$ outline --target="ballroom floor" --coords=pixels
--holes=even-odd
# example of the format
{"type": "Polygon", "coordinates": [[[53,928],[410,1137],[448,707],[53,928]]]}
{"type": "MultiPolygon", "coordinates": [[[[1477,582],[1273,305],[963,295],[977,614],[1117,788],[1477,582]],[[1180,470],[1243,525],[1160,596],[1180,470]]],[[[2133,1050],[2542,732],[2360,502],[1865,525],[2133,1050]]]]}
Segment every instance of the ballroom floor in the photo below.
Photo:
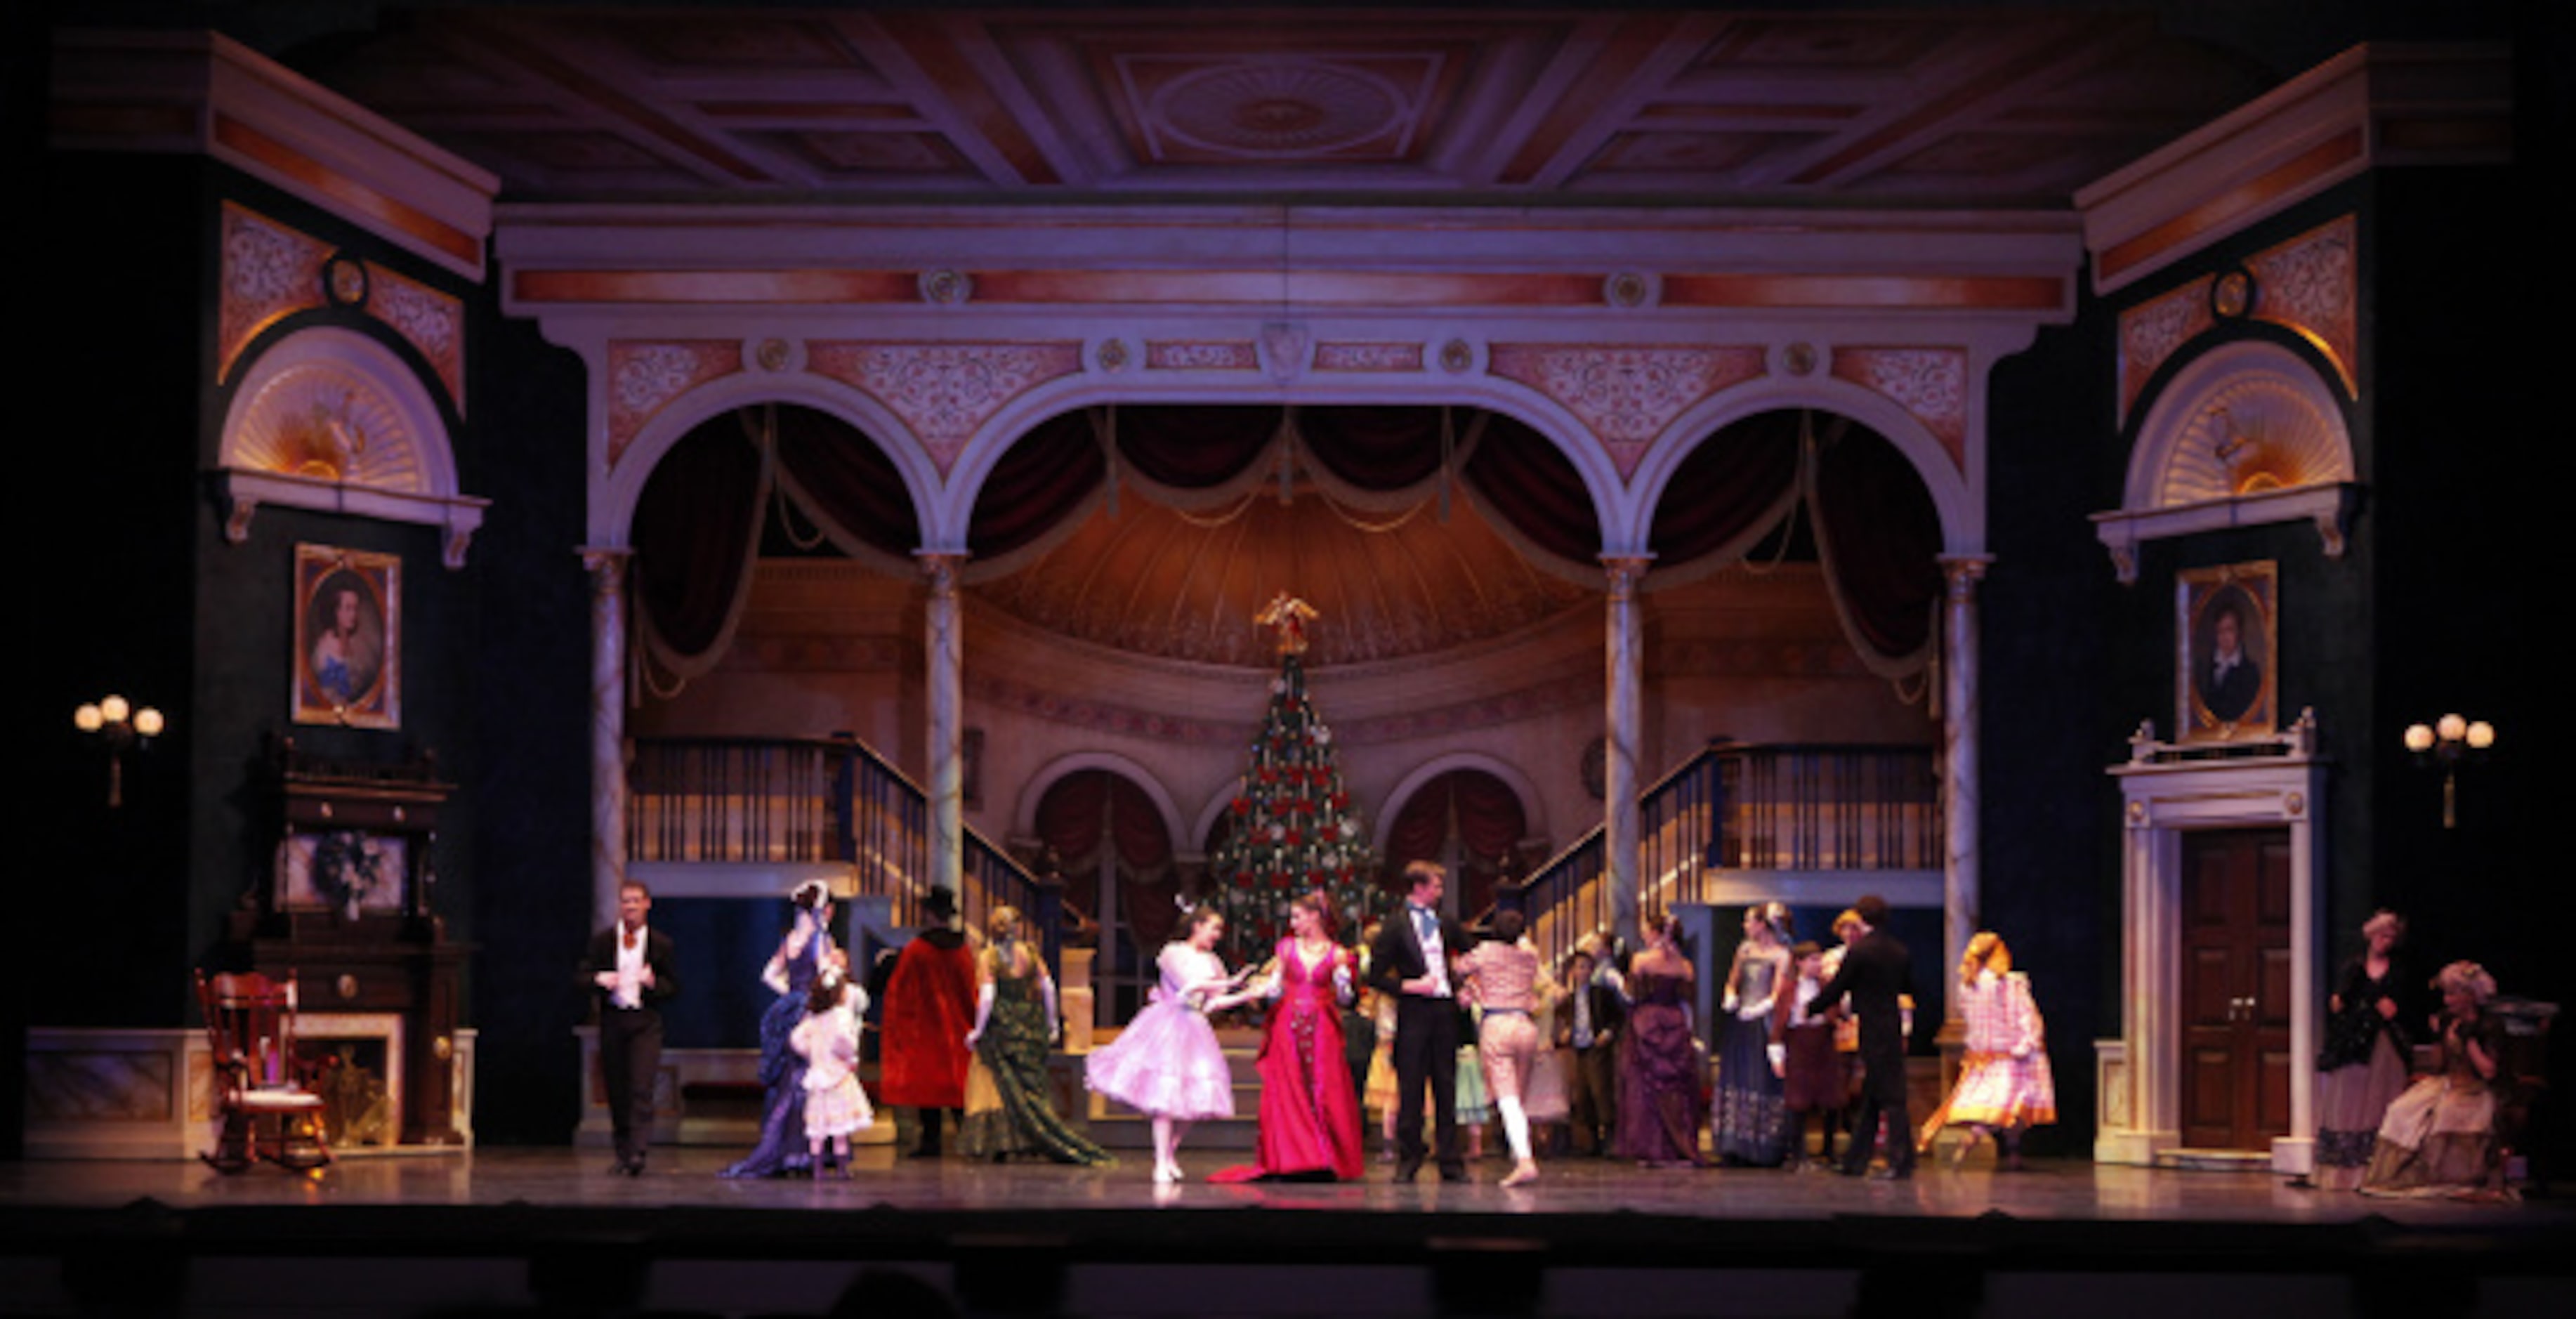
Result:
{"type": "MultiPolygon", "coordinates": [[[[2576,1206],[2555,1198],[2506,1203],[2396,1202],[2292,1188],[2268,1173],[2132,1169],[2044,1160],[2022,1175],[1931,1167],[1907,1183],[1752,1170],[1653,1172],[1589,1159],[1550,1162],[1534,1187],[1494,1186],[1507,1164],[1484,1160],[1472,1185],[1391,1185],[1381,1164],[1362,1183],[1152,1186],[1139,1162],[1102,1170],[899,1159],[883,1147],[861,1151],[849,1180],[734,1182],[715,1177],[729,1150],[659,1150],[646,1177],[611,1177],[599,1151],[555,1148],[347,1157],[316,1177],[263,1168],[232,1176],[180,1162],[25,1162],[0,1168],[0,1314],[821,1315],[854,1288],[908,1286],[945,1308],[870,1307],[869,1313],[1156,1315],[1385,1314],[1948,1314],[2219,1315],[2576,1314],[2576,1206]]],[[[1194,1175],[1242,1157],[1215,1149],[1184,1156],[1194,1175]]]]}

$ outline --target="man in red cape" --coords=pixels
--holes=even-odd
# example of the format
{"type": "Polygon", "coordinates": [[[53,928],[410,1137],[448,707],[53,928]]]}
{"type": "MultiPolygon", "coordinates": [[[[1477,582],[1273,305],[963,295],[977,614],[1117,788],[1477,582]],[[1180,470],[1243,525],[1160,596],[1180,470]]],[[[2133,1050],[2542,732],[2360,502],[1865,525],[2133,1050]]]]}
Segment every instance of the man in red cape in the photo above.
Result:
{"type": "Polygon", "coordinates": [[[934,887],[923,902],[929,920],[902,949],[887,983],[882,1010],[880,1100],[887,1105],[919,1109],[920,1142],[911,1154],[934,1158],[942,1152],[943,1129],[950,1110],[962,1110],[970,1055],[964,1039],[974,1024],[976,977],[973,951],[959,922],[955,895],[948,888],[934,887]]]}

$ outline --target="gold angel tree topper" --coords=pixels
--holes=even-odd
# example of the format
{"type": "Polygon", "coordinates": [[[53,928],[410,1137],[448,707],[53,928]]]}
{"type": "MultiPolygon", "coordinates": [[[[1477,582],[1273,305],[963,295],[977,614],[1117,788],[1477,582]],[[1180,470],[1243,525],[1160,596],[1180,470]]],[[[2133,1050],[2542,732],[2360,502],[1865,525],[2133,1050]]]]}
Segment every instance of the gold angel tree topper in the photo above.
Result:
{"type": "Polygon", "coordinates": [[[1275,629],[1278,634],[1276,643],[1277,653],[1283,656],[1304,654],[1307,650],[1306,623],[1318,616],[1317,611],[1306,602],[1283,589],[1253,619],[1258,625],[1275,629]]]}

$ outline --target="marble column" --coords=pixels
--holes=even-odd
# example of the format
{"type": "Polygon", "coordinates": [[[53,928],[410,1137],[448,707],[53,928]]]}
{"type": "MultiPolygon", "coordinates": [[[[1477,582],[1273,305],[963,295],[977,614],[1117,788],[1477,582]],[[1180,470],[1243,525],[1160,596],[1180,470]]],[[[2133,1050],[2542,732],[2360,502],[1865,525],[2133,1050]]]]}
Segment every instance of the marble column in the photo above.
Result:
{"type": "MultiPolygon", "coordinates": [[[[1957,967],[1981,917],[1978,753],[1979,685],[1977,587],[1992,559],[1984,556],[1946,556],[1941,561],[1946,583],[1943,619],[1942,713],[1943,729],[1942,793],[1946,847],[1944,862],[1944,929],[1942,975],[1957,967]]],[[[1959,1026],[1957,995],[1945,995],[1947,1025],[1959,1026]]]]}
{"type": "Polygon", "coordinates": [[[928,794],[931,835],[929,883],[956,892],[963,903],[963,759],[962,630],[957,576],[968,556],[962,552],[921,551],[916,555],[928,581],[924,636],[926,653],[928,794]]]}
{"type": "Polygon", "coordinates": [[[1651,562],[1651,556],[1603,556],[1609,595],[1605,625],[1606,690],[1604,776],[1604,851],[1613,928],[1631,947],[1638,946],[1642,879],[1639,871],[1641,836],[1638,765],[1642,736],[1642,643],[1636,598],[1636,588],[1651,562]]]}
{"type": "Polygon", "coordinates": [[[632,553],[624,549],[586,548],[580,552],[590,585],[590,616],[592,632],[590,685],[591,735],[591,844],[594,896],[592,928],[604,928],[617,919],[618,892],[627,874],[627,752],[625,714],[627,706],[627,567],[632,553]]]}

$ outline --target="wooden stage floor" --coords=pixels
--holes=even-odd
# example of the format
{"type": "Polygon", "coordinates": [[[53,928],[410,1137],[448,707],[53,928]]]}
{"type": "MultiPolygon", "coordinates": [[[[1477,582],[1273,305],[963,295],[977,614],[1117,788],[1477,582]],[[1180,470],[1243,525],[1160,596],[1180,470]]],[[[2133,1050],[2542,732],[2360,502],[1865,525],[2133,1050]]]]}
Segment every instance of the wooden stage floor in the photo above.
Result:
{"type": "MultiPolygon", "coordinates": [[[[2576,1206],[2556,1198],[2507,1203],[2388,1201],[2293,1188],[2271,1174],[2119,1168],[2049,1160],[2020,1175],[1932,1166],[1905,1183],[1766,1170],[1648,1171],[1600,1160],[1550,1161],[1533,1187],[1494,1186],[1507,1164],[1484,1160],[1472,1185],[1393,1185],[1381,1164],[1360,1184],[1152,1185],[1140,1160],[1101,1170],[897,1158],[885,1148],[862,1150],[849,1180],[732,1182],[714,1176],[734,1151],[658,1149],[646,1177],[612,1177],[594,1149],[493,1149],[344,1158],[318,1177],[261,1168],[231,1177],[179,1162],[50,1161],[0,1164],[0,1315],[100,1313],[502,1315],[507,1314],[822,1315],[871,1268],[891,1273],[961,1315],[1578,1314],[2081,1314],[2086,1319],[2353,1314],[2576,1314],[2576,1206]],[[318,1269],[346,1284],[280,1308],[272,1280],[318,1269]]],[[[1194,1176],[1238,1160],[1240,1151],[1185,1153],[1194,1176]]]]}

